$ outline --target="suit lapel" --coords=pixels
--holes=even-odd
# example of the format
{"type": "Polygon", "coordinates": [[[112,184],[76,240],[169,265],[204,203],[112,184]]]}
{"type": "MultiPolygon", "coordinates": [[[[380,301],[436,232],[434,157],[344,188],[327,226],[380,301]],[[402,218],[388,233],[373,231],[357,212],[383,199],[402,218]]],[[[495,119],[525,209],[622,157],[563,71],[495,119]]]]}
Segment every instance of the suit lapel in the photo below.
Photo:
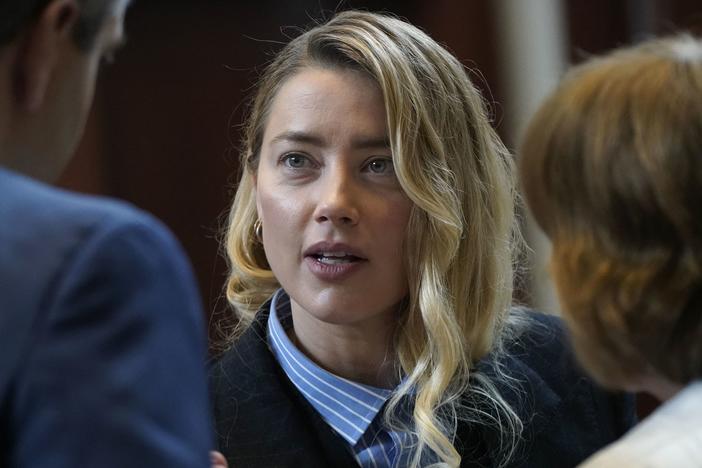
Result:
{"type": "Polygon", "coordinates": [[[216,434],[219,448],[233,467],[288,467],[357,466],[345,443],[319,416],[289,381],[280,368],[269,348],[266,338],[269,303],[260,310],[255,321],[228,351],[211,368],[210,377],[214,408],[216,434]]]}

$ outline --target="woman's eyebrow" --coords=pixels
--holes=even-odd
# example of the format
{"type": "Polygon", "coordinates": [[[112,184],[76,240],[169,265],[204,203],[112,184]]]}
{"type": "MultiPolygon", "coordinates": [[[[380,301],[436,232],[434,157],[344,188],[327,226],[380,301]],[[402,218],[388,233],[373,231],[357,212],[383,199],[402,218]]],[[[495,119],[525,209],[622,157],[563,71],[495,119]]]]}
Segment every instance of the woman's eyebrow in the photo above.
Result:
{"type": "MultiPolygon", "coordinates": [[[[318,135],[302,131],[285,131],[272,139],[270,143],[286,142],[290,142],[311,144],[320,147],[326,146],[325,139],[318,135]]],[[[389,139],[384,135],[379,137],[359,137],[352,140],[351,146],[357,149],[380,148],[390,148],[390,144],[389,139]]]]}
{"type": "Polygon", "coordinates": [[[385,148],[389,149],[391,145],[389,140],[385,135],[380,137],[365,137],[357,138],[352,141],[352,147],[359,149],[370,149],[385,148]]]}
{"type": "Polygon", "coordinates": [[[306,143],[311,144],[317,146],[324,146],[324,139],[320,136],[305,132],[301,131],[285,131],[272,139],[270,143],[287,142],[306,143]]]}

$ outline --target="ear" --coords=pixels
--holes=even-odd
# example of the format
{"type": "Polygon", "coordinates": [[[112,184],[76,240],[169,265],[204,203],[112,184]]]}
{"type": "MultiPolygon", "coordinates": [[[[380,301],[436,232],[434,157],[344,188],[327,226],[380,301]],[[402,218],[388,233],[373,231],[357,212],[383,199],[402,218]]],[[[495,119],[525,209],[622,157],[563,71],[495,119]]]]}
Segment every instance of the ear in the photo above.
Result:
{"type": "Polygon", "coordinates": [[[72,41],[72,32],[80,14],[80,9],[75,0],[52,0],[41,12],[35,22],[28,29],[20,41],[14,77],[14,91],[15,97],[20,106],[30,112],[35,112],[42,107],[53,74],[60,59],[65,41],[72,41]]]}

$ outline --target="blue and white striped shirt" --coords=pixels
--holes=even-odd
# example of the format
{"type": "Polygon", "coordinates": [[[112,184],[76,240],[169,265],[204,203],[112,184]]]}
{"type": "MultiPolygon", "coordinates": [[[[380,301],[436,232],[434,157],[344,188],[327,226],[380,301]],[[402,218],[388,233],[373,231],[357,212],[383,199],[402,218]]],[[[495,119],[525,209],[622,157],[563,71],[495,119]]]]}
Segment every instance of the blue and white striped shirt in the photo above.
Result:
{"type": "Polygon", "coordinates": [[[289,297],[281,289],[275,294],[271,304],[268,325],[268,341],[277,360],[289,379],[333,430],[337,432],[345,441],[361,467],[388,468],[408,465],[414,438],[407,433],[390,430],[384,424],[382,414],[383,407],[392,394],[391,390],[373,387],[348,380],[332,374],[318,366],[297,349],[287,336],[286,329],[292,328],[292,320],[289,297]]]}

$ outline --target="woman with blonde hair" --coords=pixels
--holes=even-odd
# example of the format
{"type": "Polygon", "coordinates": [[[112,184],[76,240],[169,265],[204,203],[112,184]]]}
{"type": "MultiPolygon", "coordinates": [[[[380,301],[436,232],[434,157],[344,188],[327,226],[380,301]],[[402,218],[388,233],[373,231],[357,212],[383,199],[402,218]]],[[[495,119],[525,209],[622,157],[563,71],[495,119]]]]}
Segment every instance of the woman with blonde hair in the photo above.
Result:
{"type": "Polygon", "coordinates": [[[285,46],[263,73],[244,128],[241,178],[230,215],[226,244],[231,269],[226,291],[239,323],[212,371],[212,387],[219,448],[233,466],[499,466],[569,466],[580,461],[628,427],[631,406],[627,400],[600,392],[576,371],[562,343],[557,322],[540,315],[511,313],[513,259],[519,238],[514,217],[514,188],[511,158],[490,125],[481,97],[458,60],[417,28],[391,16],[349,11],[309,30],[285,46]]]}
{"type": "Polygon", "coordinates": [[[526,196],[535,218],[553,242],[552,272],[580,361],[600,383],[610,388],[647,391],[667,402],[622,440],[593,458],[586,467],[702,467],[702,254],[702,41],[688,36],[651,41],[593,59],[573,69],[532,120],[521,149],[520,171],[526,196]]]}

